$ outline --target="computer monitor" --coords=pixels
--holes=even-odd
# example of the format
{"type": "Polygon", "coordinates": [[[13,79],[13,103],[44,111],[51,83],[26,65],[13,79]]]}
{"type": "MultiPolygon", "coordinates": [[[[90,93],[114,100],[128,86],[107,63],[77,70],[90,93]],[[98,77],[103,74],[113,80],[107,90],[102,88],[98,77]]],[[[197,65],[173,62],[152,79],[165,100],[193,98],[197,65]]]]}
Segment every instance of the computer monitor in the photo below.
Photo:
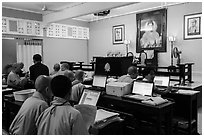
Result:
{"type": "Polygon", "coordinates": [[[98,91],[85,88],[84,87],[83,93],[80,99],[79,104],[86,104],[96,106],[97,103],[101,92],[98,91]]]}
{"type": "Polygon", "coordinates": [[[134,94],[143,95],[152,96],[153,87],[153,83],[146,82],[142,82],[134,81],[132,92],[134,94]]]}
{"type": "Polygon", "coordinates": [[[129,57],[96,57],[96,61],[95,72],[96,75],[100,75],[113,76],[121,76],[127,74],[127,72],[128,68],[132,65],[133,57],[131,56],[129,57]]]}
{"type": "Polygon", "coordinates": [[[106,84],[107,77],[106,76],[94,75],[93,80],[92,86],[95,87],[105,88],[106,84]]]}
{"type": "Polygon", "coordinates": [[[169,86],[170,78],[169,76],[155,76],[154,79],[154,84],[155,86],[168,87],[169,86]]]}

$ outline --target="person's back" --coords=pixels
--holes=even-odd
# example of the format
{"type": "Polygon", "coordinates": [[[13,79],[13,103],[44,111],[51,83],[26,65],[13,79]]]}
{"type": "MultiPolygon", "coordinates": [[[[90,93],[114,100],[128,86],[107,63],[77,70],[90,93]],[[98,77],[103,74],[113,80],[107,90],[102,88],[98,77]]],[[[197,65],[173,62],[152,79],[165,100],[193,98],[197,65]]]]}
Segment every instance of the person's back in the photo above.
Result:
{"type": "Polygon", "coordinates": [[[37,91],[35,91],[33,95],[24,102],[20,109],[18,113],[15,117],[11,125],[10,126],[9,130],[11,134],[24,135],[32,135],[37,134],[37,128],[35,124],[36,124],[37,119],[42,112],[47,108],[48,108],[48,103],[45,101],[49,99],[46,97],[51,97],[51,91],[48,91],[48,88],[50,80],[48,77],[40,75],[36,80],[35,86],[37,91]]]}
{"type": "Polygon", "coordinates": [[[12,66],[12,69],[7,78],[7,85],[10,87],[17,89],[23,89],[26,84],[28,80],[27,78],[23,78],[22,80],[18,74],[20,71],[20,67],[18,63],[14,63],[12,66]]]}
{"type": "Polygon", "coordinates": [[[84,79],[85,74],[83,70],[77,70],[75,73],[74,78],[75,76],[75,80],[72,82],[72,86],[77,85],[75,84],[81,83],[85,80],[84,79]]]}
{"type": "Polygon", "coordinates": [[[35,54],[33,57],[34,62],[34,66],[33,64],[29,69],[30,73],[30,81],[31,79],[34,83],[36,79],[36,78],[41,75],[44,75],[49,76],[49,70],[47,66],[41,63],[41,59],[42,60],[40,55],[39,54],[35,54]]]}
{"type": "Polygon", "coordinates": [[[131,83],[135,80],[133,79],[136,79],[138,75],[137,68],[134,66],[130,66],[128,69],[128,74],[126,75],[122,75],[124,76],[119,77],[118,82],[124,82],[131,83]]]}
{"type": "Polygon", "coordinates": [[[38,135],[65,135],[83,135],[88,134],[85,124],[82,117],[81,113],[70,105],[69,100],[71,92],[71,86],[72,88],[71,80],[65,76],[61,75],[57,75],[59,76],[54,77],[51,82],[51,88],[54,95],[54,99],[51,104],[53,104],[41,114],[37,121],[38,135]]]}
{"type": "Polygon", "coordinates": [[[72,107],[69,102],[67,102],[64,104],[65,100],[61,100],[59,97],[58,99],[54,98],[56,99],[52,102],[52,106],[45,110],[41,116],[39,118],[40,123],[38,125],[38,135],[62,135],[87,134],[87,130],[86,132],[85,129],[81,128],[83,124],[83,123],[79,122],[82,120],[82,117],[79,111],[72,107]],[[55,108],[56,105],[61,105],[62,103],[63,105],[55,108]]]}
{"type": "Polygon", "coordinates": [[[55,75],[60,69],[60,65],[57,63],[56,63],[53,68],[54,71],[50,73],[50,76],[55,75]]]}
{"type": "Polygon", "coordinates": [[[11,134],[24,135],[33,135],[37,134],[37,130],[35,124],[39,115],[43,111],[47,108],[48,108],[48,104],[43,100],[39,94],[40,93],[34,93],[34,95],[26,100],[23,104],[21,108],[13,121],[10,127],[10,132],[11,134]]]}
{"type": "Polygon", "coordinates": [[[81,83],[79,83],[72,86],[72,92],[70,98],[71,100],[77,102],[78,103],[80,99],[83,92],[83,90],[85,87],[86,86],[81,83]]]}

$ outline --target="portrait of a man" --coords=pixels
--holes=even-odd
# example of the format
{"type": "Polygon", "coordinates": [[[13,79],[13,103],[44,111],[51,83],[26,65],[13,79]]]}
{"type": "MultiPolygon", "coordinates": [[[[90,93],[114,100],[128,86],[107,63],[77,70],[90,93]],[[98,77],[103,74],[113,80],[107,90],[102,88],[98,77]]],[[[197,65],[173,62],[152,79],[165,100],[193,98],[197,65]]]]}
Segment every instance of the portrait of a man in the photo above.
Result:
{"type": "Polygon", "coordinates": [[[200,34],[199,23],[199,18],[189,18],[188,23],[189,23],[188,34],[189,35],[193,35],[200,34]]]}

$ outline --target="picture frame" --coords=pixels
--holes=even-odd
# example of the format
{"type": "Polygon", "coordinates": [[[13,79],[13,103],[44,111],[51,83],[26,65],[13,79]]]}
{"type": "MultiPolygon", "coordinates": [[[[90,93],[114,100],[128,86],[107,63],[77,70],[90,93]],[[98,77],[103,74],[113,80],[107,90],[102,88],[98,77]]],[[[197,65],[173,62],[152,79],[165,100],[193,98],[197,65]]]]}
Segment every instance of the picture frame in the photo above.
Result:
{"type": "Polygon", "coordinates": [[[123,44],[124,43],[125,35],[125,25],[123,24],[121,25],[119,25],[113,26],[112,30],[113,44],[123,44]]]}
{"type": "Polygon", "coordinates": [[[202,38],[202,34],[201,30],[202,32],[201,25],[202,24],[201,21],[202,13],[194,13],[196,14],[192,14],[184,15],[184,40],[193,39],[200,39],[202,38]]]}
{"type": "Polygon", "coordinates": [[[155,50],[158,52],[166,52],[166,48],[167,32],[167,9],[165,8],[166,9],[161,9],[147,12],[136,14],[137,31],[136,40],[136,52],[139,53],[144,50],[155,50]]]}

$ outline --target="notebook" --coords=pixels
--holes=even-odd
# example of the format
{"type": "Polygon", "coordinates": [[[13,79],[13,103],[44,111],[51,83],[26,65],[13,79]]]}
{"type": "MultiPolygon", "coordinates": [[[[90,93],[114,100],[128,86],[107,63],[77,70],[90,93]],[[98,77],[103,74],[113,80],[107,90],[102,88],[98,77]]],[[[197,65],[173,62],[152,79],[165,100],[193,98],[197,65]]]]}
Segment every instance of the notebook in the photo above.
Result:
{"type": "Polygon", "coordinates": [[[152,95],[153,87],[153,83],[145,82],[141,81],[143,82],[134,81],[133,85],[132,94],[130,95],[126,95],[123,97],[137,100],[141,100],[141,101],[150,99],[152,95]]]}
{"type": "Polygon", "coordinates": [[[86,88],[84,88],[82,95],[80,99],[79,104],[86,104],[96,106],[97,103],[101,92],[99,91],[86,88]]]}

